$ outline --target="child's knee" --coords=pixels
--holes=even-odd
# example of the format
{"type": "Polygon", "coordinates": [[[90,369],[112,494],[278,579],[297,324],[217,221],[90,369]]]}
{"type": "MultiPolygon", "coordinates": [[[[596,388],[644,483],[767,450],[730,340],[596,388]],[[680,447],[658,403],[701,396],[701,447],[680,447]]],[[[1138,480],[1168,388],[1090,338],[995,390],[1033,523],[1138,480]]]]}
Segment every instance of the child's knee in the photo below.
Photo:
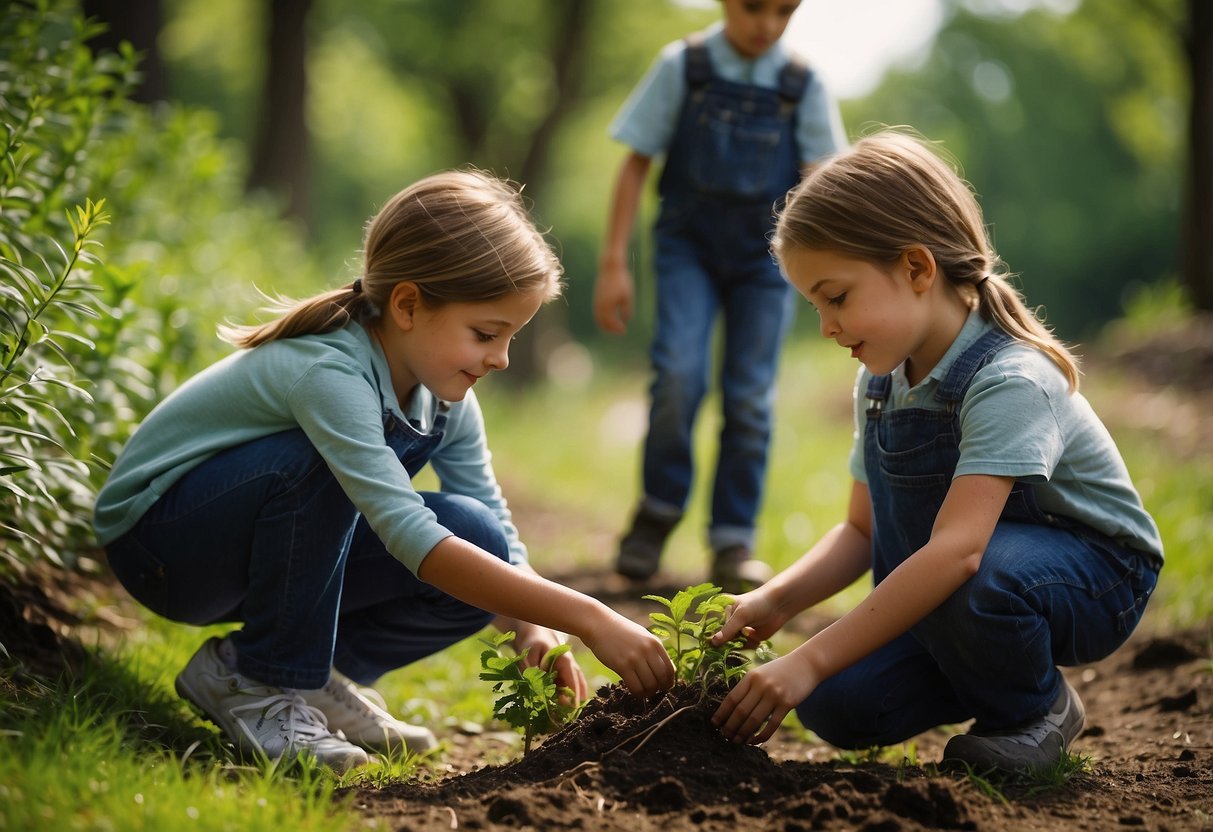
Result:
{"type": "Polygon", "coordinates": [[[804,701],[794,709],[802,725],[823,740],[838,748],[859,749],[884,744],[877,726],[883,693],[868,695],[850,685],[832,684],[828,681],[822,684],[804,701]]]}
{"type": "Polygon", "coordinates": [[[458,537],[471,543],[503,560],[509,561],[509,541],[502,521],[488,506],[476,499],[462,495],[432,492],[422,493],[427,506],[435,513],[438,523],[458,537]]]}

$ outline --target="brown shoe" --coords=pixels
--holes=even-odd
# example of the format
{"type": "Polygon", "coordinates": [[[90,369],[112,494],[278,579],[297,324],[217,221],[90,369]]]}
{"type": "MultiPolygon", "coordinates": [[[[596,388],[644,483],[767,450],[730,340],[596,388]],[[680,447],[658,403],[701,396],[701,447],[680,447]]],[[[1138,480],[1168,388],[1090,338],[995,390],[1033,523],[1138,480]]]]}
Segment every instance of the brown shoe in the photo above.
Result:
{"type": "Polygon", "coordinates": [[[635,513],[631,527],[621,540],[615,564],[616,572],[633,580],[647,580],[657,572],[665,542],[680,519],[680,515],[661,515],[641,505],[635,513]]]}
{"type": "Polygon", "coordinates": [[[709,579],[726,593],[735,594],[741,593],[754,589],[770,580],[774,573],[772,568],[765,562],[755,559],[749,548],[743,545],[736,545],[721,549],[715,553],[709,579]]]}

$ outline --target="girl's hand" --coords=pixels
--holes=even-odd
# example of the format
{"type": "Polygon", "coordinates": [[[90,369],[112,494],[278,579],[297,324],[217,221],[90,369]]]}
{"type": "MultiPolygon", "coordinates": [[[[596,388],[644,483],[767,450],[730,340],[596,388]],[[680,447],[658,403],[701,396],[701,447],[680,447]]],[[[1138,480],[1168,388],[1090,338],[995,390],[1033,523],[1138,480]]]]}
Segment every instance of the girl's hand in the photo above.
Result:
{"type": "Polygon", "coordinates": [[[731,640],[740,633],[746,637],[746,646],[751,649],[770,637],[782,627],[790,617],[782,610],[771,592],[764,586],[747,593],[739,595],[731,606],[729,616],[719,631],[711,637],[712,646],[720,646],[731,640]]]}
{"type": "MultiPolygon", "coordinates": [[[[538,666],[548,651],[568,640],[552,629],[517,620],[511,628],[515,633],[514,648],[518,653],[525,655],[525,666],[538,666]]],[[[565,687],[572,691],[574,698],[573,705],[579,704],[588,697],[589,689],[585,675],[570,650],[555,659],[551,668],[556,674],[556,683],[558,687],[565,687]]]]}
{"type": "Polygon", "coordinates": [[[712,723],[717,726],[725,737],[735,742],[758,744],[770,738],[788,713],[808,696],[817,685],[811,669],[794,652],[749,671],[728,694],[712,717],[712,723]]]}
{"type": "Polygon", "coordinates": [[[633,695],[646,698],[673,686],[675,674],[673,664],[660,640],[642,626],[604,607],[605,615],[603,620],[594,622],[579,635],[593,653],[608,667],[620,676],[621,681],[633,695]]]}

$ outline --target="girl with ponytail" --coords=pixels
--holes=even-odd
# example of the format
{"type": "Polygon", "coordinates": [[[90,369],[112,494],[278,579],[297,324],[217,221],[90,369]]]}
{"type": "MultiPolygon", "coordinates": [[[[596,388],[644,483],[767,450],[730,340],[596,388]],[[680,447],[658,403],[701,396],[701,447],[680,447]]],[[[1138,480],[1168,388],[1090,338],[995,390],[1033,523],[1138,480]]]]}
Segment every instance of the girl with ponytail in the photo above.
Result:
{"type": "MultiPolygon", "coordinates": [[[[433,175],[399,192],[366,227],[363,270],[350,284],[300,302],[279,304],[280,317],[259,327],[226,327],[221,334],[241,349],[189,380],[151,411],[117,459],[96,504],[95,528],[115,575],[138,601],[171,620],[197,625],[240,621],[240,628],[205,642],[176,679],[176,688],[243,750],[261,758],[305,754],[342,771],[367,762],[369,751],[425,751],[437,745],[431,730],[395,719],[367,686],[384,673],[434,653],[492,624],[516,634],[515,647],[532,665],[573,632],[638,695],[649,695],[673,683],[673,666],[657,638],[596,600],[539,577],[531,568],[490,463],[483,419],[472,388],[484,375],[507,368],[509,342],[561,288],[561,267],[551,248],[527,216],[517,188],[477,171],[433,175]],[[427,464],[438,474],[440,492],[417,492],[411,479],[427,464]]],[[[587,681],[570,652],[554,659],[559,684],[578,700],[587,696],[587,681]]]]}
{"type": "Polygon", "coordinates": [[[1077,361],[1025,304],[990,243],[975,194],[949,163],[924,141],[904,133],[884,130],[820,165],[792,192],[777,224],[773,247],[788,279],[819,313],[821,332],[861,362],[855,393],[855,439],[850,456],[851,490],[848,517],[783,573],[737,600],[717,642],[744,633],[753,643],[768,638],[794,615],[840,591],[870,570],[874,586],[863,603],[789,654],[748,673],[728,695],[713,718],[727,736],[739,741],[763,742],[793,707],[804,725],[835,746],[861,748],[899,743],[935,726],[973,721],[969,731],[950,738],[943,756],[978,769],[1016,770],[1056,764],[1083,726],[1084,705],[1058,668],[1099,660],[1123,643],[1140,619],[1164,559],[1158,529],[1143,505],[1111,436],[1080,393],[1077,361]]]}

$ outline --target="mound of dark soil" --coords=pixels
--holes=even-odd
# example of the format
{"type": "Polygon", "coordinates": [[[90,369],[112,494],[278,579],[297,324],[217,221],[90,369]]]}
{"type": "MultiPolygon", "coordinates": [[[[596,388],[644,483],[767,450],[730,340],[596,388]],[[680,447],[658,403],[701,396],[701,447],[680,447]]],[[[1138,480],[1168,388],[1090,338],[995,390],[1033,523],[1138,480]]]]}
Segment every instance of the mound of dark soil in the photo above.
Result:
{"type": "Polygon", "coordinates": [[[1074,750],[1092,756],[1091,770],[1050,791],[1011,781],[996,782],[997,793],[962,773],[940,772],[933,766],[946,735],[937,731],[919,738],[920,764],[850,763],[836,757],[820,762],[806,761],[829,746],[807,743],[782,730],[766,749],[729,743],[709,723],[718,700],[683,687],[652,703],[641,703],[616,686],[604,688],[576,722],[555,733],[529,755],[506,765],[485,767],[428,785],[404,784],[355,791],[355,802],[366,814],[387,820],[393,829],[576,829],[636,832],[643,830],[864,830],[871,832],[930,829],[1015,830],[1208,829],[1213,803],[1213,682],[1204,634],[1191,633],[1147,640],[1069,676],[1089,706],[1087,728],[1074,750]]]}

